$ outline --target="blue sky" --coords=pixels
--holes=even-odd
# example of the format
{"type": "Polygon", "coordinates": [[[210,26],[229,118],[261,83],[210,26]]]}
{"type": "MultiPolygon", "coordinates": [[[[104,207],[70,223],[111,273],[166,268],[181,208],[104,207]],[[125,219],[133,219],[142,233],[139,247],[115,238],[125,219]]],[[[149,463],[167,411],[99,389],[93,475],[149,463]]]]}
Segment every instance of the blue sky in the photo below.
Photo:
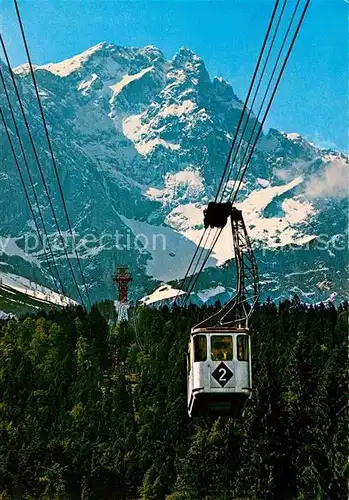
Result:
{"type": "MultiPolygon", "coordinates": [[[[246,94],[273,5],[275,0],[168,0],[164,1],[108,0],[20,0],[19,4],[33,60],[36,64],[58,61],[76,54],[101,41],[113,42],[118,45],[135,46],[154,45],[160,48],[168,58],[172,57],[181,46],[189,47],[203,58],[211,76],[222,76],[232,84],[237,95],[243,99],[246,94]]],[[[348,149],[348,4],[348,0],[312,0],[310,7],[269,116],[267,126],[290,132],[299,132],[320,145],[348,149]]],[[[1,29],[14,66],[26,62],[12,0],[1,0],[1,29]]],[[[292,5],[296,0],[288,0],[292,5]]]]}

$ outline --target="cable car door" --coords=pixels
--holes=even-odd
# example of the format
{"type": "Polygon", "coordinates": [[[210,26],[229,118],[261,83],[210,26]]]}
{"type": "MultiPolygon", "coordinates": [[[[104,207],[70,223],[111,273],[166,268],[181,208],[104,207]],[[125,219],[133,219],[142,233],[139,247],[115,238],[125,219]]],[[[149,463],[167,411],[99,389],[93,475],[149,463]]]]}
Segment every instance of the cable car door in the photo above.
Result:
{"type": "Polygon", "coordinates": [[[233,347],[233,339],[232,335],[220,335],[211,335],[210,341],[211,341],[209,358],[210,384],[211,389],[234,388],[235,386],[234,368],[233,347]]]}

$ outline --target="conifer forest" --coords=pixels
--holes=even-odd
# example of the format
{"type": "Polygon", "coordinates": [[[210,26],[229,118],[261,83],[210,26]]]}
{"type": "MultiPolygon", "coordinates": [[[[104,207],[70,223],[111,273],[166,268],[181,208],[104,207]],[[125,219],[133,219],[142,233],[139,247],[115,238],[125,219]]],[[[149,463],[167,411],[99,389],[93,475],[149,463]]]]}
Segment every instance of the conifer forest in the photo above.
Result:
{"type": "Polygon", "coordinates": [[[276,305],[270,301],[257,307],[251,321],[253,361],[253,395],[241,417],[235,418],[225,416],[188,418],[186,396],[186,358],[190,328],[213,310],[191,306],[185,310],[138,307],[132,312],[130,322],[115,326],[112,302],[100,303],[87,312],[80,307],[25,316],[20,319],[3,322],[0,327],[0,499],[86,500],[119,499],[159,500],[299,500],[346,499],[348,495],[348,415],[347,410],[348,360],[347,356],[348,304],[305,306],[296,297],[276,305]]]}

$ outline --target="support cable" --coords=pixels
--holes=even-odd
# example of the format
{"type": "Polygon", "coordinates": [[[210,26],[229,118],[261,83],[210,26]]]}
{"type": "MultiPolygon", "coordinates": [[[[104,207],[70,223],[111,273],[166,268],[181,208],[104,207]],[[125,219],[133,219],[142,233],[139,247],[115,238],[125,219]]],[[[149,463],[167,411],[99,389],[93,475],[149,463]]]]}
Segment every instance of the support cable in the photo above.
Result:
{"type": "MultiPolygon", "coordinates": [[[[19,144],[24,161],[30,184],[33,193],[39,216],[41,222],[48,246],[50,256],[55,270],[55,274],[52,273],[52,269],[43,242],[42,238],[39,231],[38,234],[40,241],[43,246],[44,253],[49,266],[50,272],[58,290],[60,288],[62,294],[65,295],[64,287],[60,276],[58,270],[54,255],[52,249],[51,243],[49,239],[47,230],[43,215],[35,188],[32,175],[31,174],[27,158],[25,152],[20,134],[17,123],[7,89],[6,84],[1,68],[0,69],[0,78],[2,82],[6,97],[9,108],[19,144]],[[59,283],[59,288],[57,282],[57,278],[59,283]]],[[[38,230],[38,225],[35,219],[35,223],[37,230],[38,230]]],[[[6,126],[5,121],[4,124],[6,126]]]]}
{"type": "Polygon", "coordinates": [[[269,23],[259,56],[257,62],[252,79],[244,105],[241,113],[239,122],[234,137],[228,156],[223,172],[217,192],[216,196],[214,201],[216,202],[227,172],[229,164],[237,139],[240,128],[241,127],[244,115],[247,108],[249,99],[252,92],[259,68],[270,33],[274,20],[277,9],[279,4],[279,0],[276,0],[272,14],[269,23]]]}
{"type": "MultiPolygon", "coordinates": [[[[284,0],[284,2],[281,10],[279,16],[277,23],[270,46],[267,54],[259,80],[251,105],[249,107],[249,112],[243,128],[237,148],[228,173],[227,180],[225,187],[221,194],[220,202],[222,202],[227,185],[237,158],[239,152],[242,145],[242,142],[253,111],[253,107],[255,103],[265,73],[269,60],[275,41],[280,25],[284,12],[286,5],[288,0],[284,0]]],[[[259,113],[255,120],[253,132],[258,122],[259,113]]],[[[250,145],[252,133],[250,139],[246,147],[246,151],[250,145]]],[[[235,185],[236,179],[234,182],[234,187],[235,185]]]]}
{"type": "Polygon", "coordinates": [[[6,121],[1,106],[0,108],[0,114],[10,146],[13,156],[19,175],[25,196],[28,203],[29,209],[31,213],[41,245],[42,245],[44,254],[52,277],[55,281],[57,287],[57,283],[54,275],[52,271],[51,265],[47,254],[38,225],[37,221],[32,205],[23,176],[14,147],[6,121]]]}
{"type": "MultiPolygon", "coordinates": [[[[262,130],[275,96],[292,50],[300,28],[308,8],[310,0],[307,0],[302,13],[294,34],[290,45],[283,63],[272,93],[268,103],[261,123],[253,144],[245,166],[237,188],[233,196],[233,187],[230,193],[229,198],[233,204],[241,187],[242,181],[244,177],[262,130]]],[[[292,17],[281,47],[267,88],[261,106],[260,113],[268,93],[284,47],[286,40],[288,36],[300,2],[300,0],[297,1],[292,17]]],[[[252,133],[250,138],[252,138],[252,133]]],[[[240,171],[242,163],[239,170],[240,171]]]]}
{"type": "MultiPolygon", "coordinates": [[[[188,288],[190,287],[190,284],[192,280],[195,275],[197,269],[204,251],[206,249],[207,251],[206,246],[207,244],[212,231],[212,228],[209,228],[205,241],[200,248],[200,254],[198,258],[193,271],[192,270],[192,274],[189,279],[189,283],[188,288]]],[[[186,301],[187,295],[181,297],[186,301]]],[[[206,230],[206,228],[204,232],[203,234],[205,234],[206,230]]]]}
{"type": "MultiPolygon", "coordinates": [[[[223,184],[232,154],[234,149],[243,120],[254,85],[259,69],[272,26],[274,21],[275,15],[279,4],[279,0],[276,0],[275,3],[264,40],[259,55],[251,82],[240,117],[239,121],[228,156],[219,185],[215,199],[216,202],[223,184]]],[[[197,261],[196,268],[202,256],[204,249],[201,245],[206,232],[206,229],[205,229],[197,246],[186,273],[181,283],[180,289],[183,289],[188,276],[199,249],[201,248],[201,251],[197,261]]],[[[175,303],[179,296],[179,291],[175,299],[175,303]]],[[[193,271],[192,276],[196,273],[193,271]]],[[[209,240],[207,236],[206,241],[209,240]]],[[[223,190],[224,193],[225,188],[223,190]]]]}
{"type": "MultiPolygon", "coordinates": [[[[58,185],[61,198],[70,234],[74,240],[73,232],[64,196],[61,182],[59,176],[56,162],[48,130],[43,108],[41,101],[32,63],[30,54],[24,29],[19,9],[17,0],[14,0],[14,3],[18,19],[23,40],[33,82],[44,127],[46,137],[56,178],[58,185]]],[[[82,268],[80,259],[74,244],[73,245],[74,251],[77,261],[83,284],[90,308],[92,305],[82,268]]]]}
{"type": "Polygon", "coordinates": [[[7,64],[8,68],[12,81],[15,91],[18,103],[20,107],[22,116],[24,121],[36,161],[48,200],[53,217],[59,234],[60,240],[62,244],[65,256],[76,288],[81,302],[84,307],[84,301],[79,287],[77,282],[69,256],[66,247],[65,243],[52,202],[47,183],[44,176],[43,171],[36,147],[28,121],[25,112],[21,97],[19,93],[18,86],[13,73],[6,48],[2,37],[0,33],[0,40],[7,64]]]}
{"type": "MultiPolygon", "coordinates": [[[[243,179],[255,148],[264,124],[270,109],[272,103],[274,99],[284,71],[298,34],[311,0],[307,0],[290,45],[285,58],[268,104],[264,114],[264,116],[250,153],[237,189],[231,199],[232,193],[231,191],[229,199],[234,203],[240,188],[243,179]]],[[[187,292],[187,296],[183,306],[185,306],[189,297],[197,282],[198,278],[215,246],[223,229],[222,227],[218,233],[206,255],[197,275],[196,276],[194,282],[191,287],[187,292]]],[[[298,0],[295,10],[290,23],[291,25],[294,18],[295,13],[298,7],[300,0],[298,0]]]]}
{"type": "Polygon", "coordinates": [[[180,291],[184,288],[185,283],[187,279],[191,268],[193,264],[197,254],[201,247],[201,252],[199,256],[198,261],[200,260],[202,255],[203,249],[202,243],[207,230],[206,228],[205,228],[202,234],[199,242],[197,245],[194,253],[184,277],[181,281],[174,303],[176,303],[180,295],[180,291]]]}
{"type": "MultiPolygon", "coordinates": [[[[243,138],[247,128],[253,109],[267,66],[276,37],[282,18],[288,0],[284,0],[273,36],[263,67],[251,105],[249,106],[249,110],[242,133],[240,135],[240,139],[231,164],[224,189],[222,190],[219,202],[222,202],[227,185],[240,149],[242,144],[243,138]]],[[[242,120],[247,103],[250,97],[250,90],[252,90],[253,84],[250,87],[243,111],[241,115],[237,131],[238,132],[243,120],[242,120]]],[[[191,275],[193,280],[197,268],[202,256],[205,246],[204,244],[199,256],[194,270],[191,275]]],[[[234,148],[237,136],[235,136],[231,150],[231,154],[234,148]]],[[[215,200],[217,201],[221,184],[220,185],[215,200]]],[[[250,140],[246,147],[247,151],[251,141],[251,136],[250,140]]],[[[254,130],[259,116],[255,119],[254,130]]],[[[226,168],[230,161],[230,156],[228,156],[228,160],[226,166],[226,168]]],[[[209,257],[209,254],[205,260],[205,265],[209,257]]],[[[254,78],[258,72],[255,71],[254,78]]],[[[260,59],[257,64],[259,67],[260,59]]],[[[189,267],[189,269],[191,268],[192,262],[189,267]]],[[[274,11],[272,15],[276,15],[274,11]]],[[[235,187],[236,180],[235,179],[234,185],[235,187]]],[[[189,283],[188,290],[190,286],[190,281],[189,283]]]]}

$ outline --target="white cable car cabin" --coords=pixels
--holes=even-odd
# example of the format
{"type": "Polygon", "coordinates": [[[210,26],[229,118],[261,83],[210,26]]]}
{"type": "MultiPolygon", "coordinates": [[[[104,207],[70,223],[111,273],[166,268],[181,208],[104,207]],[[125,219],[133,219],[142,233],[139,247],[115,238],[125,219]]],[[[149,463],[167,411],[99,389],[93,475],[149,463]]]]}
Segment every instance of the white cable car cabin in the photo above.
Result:
{"type": "Polygon", "coordinates": [[[252,385],[251,351],[250,336],[247,329],[241,329],[221,326],[213,328],[196,328],[192,330],[189,344],[188,367],[188,413],[190,417],[210,413],[221,413],[235,416],[241,412],[248,398],[251,397],[252,385]]]}
{"type": "Polygon", "coordinates": [[[221,203],[211,202],[205,212],[205,227],[224,227],[229,216],[231,221],[236,270],[236,293],[231,300],[213,315],[192,328],[189,342],[188,357],[188,379],[187,404],[189,417],[214,413],[237,416],[241,413],[247,401],[252,396],[252,368],[250,331],[248,327],[248,320],[259,297],[259,284],[257,268],[252,248],[243,219],[241,211],[233,207],[231,203],[221,203]]]}

